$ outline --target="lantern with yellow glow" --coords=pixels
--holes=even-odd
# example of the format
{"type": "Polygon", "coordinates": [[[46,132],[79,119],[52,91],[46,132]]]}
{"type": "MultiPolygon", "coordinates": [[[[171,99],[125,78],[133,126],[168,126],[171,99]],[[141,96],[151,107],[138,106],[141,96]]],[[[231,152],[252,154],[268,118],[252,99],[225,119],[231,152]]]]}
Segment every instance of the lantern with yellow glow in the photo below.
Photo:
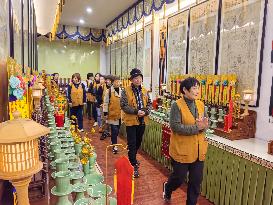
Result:
{"type": "Polygon", "coordinates": [[[249,115],[248,108],[249,103],[253,100],[253,96],[254,92],[251,90],[244,90],[243,93],[243,100],[245,103],[245,109],[243,114],[241,115],[242,117],[247,116],[249,115]]]}
{"type": "Polygon", "coordinates": [[[46,88],[42,85],[43,84],[36,81],[37,82],[33,85],[32,90],[32,94],[34,101],[35,108],[39,108],[40,106],[40,99],[42,98],[43,94],[43,89],[46,88]]]}
{"type": "Polygon", "coordinates": [[[39,158],[38,138],[45,135],[49,133],[49,129],[39,124],[32,120],[20,118],[20,112],[13,112],[14,120],[7,121],[0,124],[0,179],[8,180],[12,183],[16,190],[18,198],[18,205],[29,205],[28,190],[28,186],[30,182],[33,175],[41,170],[43,165],[39,158]]]}

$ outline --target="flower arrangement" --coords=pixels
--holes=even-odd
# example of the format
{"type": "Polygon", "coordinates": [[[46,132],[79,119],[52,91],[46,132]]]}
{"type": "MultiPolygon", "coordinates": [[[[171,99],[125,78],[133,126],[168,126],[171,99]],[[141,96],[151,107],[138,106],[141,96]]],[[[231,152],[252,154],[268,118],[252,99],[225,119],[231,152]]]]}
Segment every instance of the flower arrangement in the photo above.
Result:
{"type": "Polygon", "coordinates": [[[14,101],[23,99],[23,97],[26,93],[27,89],[27,86],[23,77],[19,75],[17,76],[11,75],[10,79],[9,80],[9,101],[12,102],[14,101]]]}
{"type": "Polygon", "coordinates": [[[94,148],[91,144],[91,139],[87,137],[88,132],[87,134],[86,132],[86,135],[83,139],[84,144],[83,144],[81,152],[81,163],[83,164],[87,164],[88,162],[89,157],[92,157],[94,154],[94,148]]]}

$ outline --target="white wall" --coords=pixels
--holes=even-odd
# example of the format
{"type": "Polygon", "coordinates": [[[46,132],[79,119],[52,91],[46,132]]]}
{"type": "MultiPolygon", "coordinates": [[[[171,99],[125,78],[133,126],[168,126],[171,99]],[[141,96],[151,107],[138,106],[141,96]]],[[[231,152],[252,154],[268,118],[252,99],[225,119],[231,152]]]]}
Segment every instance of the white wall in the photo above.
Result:
{"type": "MultiPolygon", "coordinates": [[[[270,116],[268,116],[270,99],[272,82],[273,70],[273,63],[271,66],[271,53],[273,37],[273,0],[268,0],[266,22],[265,37],[264,42],[263,65],[261,80],[260,95],[259,108],[249,108],[257,111],[257,126],[256,137],[267,141],[269,140],[273,140],[273,117],[269,123],[270,116]]],[[[153,62],[152,79],[152,83],[153,99],[156,95],[155,91],[159,83],[159,55],[157,51],[159,50],[159,20],[157,14],[155,14],[155,19],[153,27],[153,33],[154,37],[153,42],[153,62]]],[[[101,49],[101,70],[102,74],[106,65],[105,49],[101,49]],[[102,59],[105,59],[105,63],[102,63],[102,59]]]]}
{"type": "Polygon", "coordinates": [[[263,60],[263,66],[261,80],[259,107],[255,109],[257,112],[258,117],[257,120],[257,128],[256,137],[265,140],[273,140],[273,121],[271,118],[271,123],[269,123],[269,116],[268,116],[270,100],[272,82],[273,70],[273,65],[271,65],[271,53],[273,37],[273,1],[269,0],[268,2],[266,22],[265,37],[264,45],[263,60]]]}
{"type": "Polygon", "coordinates": [[[155,14],[153,28],[153,57],[152,55],[153,60],[152,77],[152,97],[155,98],[157,94],[158,95],[159,77],[159,54],[160,44],[159,35],[160,25],[159,14],[155,14]]]}

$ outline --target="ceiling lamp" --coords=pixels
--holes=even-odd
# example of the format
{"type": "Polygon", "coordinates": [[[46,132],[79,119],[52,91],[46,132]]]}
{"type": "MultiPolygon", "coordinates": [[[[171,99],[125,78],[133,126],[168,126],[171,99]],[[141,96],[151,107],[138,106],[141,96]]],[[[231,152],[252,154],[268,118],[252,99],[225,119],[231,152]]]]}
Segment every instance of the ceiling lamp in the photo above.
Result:
{"type": "Polygon", "coordinates": [[[92,8],[89,7],[85,10],[89,13],[92,13],[92,8]]]}

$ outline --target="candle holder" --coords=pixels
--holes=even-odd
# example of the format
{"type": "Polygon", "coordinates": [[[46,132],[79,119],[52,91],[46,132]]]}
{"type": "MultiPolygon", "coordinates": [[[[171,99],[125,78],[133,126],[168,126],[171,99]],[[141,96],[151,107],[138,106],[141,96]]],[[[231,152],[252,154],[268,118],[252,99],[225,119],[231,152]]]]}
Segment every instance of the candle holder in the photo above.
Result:
{"type": "Polygon", "coordinates": [[[210,111],[210,119],[215,120],[216,119],[215,114],[216,116],[216,108],[214,107],[212,107],[210,111]]]}
{"type": "Polygon", "coordinates": [[[81,183],[77,183],[73,185],[73,191],[74,193],[75,191],[76,195],[75,201],[77,201],[81,199],[84,199],[85,197],[85,195],[84,194],[88,187],[88,185],[81,183]]]}
{"type": "Polygon", "coordinates": [[[90,157],[89,155],[89,161],[90,171],[91,173],[95,171],[95,165],[97,157],[97,155],[94,151],[93,153],[90,157]]]}
{"type": "Polygon", "coordinates": [[[212,107],[210,111],[210,115],[211,113],[210,117],[210,121],[212,122],[210,126],[210,128],[214,129],[215,127],[216,129],[218,120],[216,118],[216,108],[214,107],[212,107]]]}
{"type": "Polygon", "coordinates": [[[72,203],[69,199],[69,196],[72,192],[72,187],[70,183],[71,172],[69,171],[63,171],[61,172],[57,172],[55,175],[55,182],[56,186],[55,186],[51,189],[51,193],[55,196],[58,196],[58,201],[56,205],[72,205],[72,203]]]}
{"type": "Polygon", "coordinates": [[[92,173],[94,174],[91,174],[84,176],[83,181],[84,179],[85,183],[89,185],[89,186],[93,186],[103,182],[104,180],[104,179],[103,175],[96,173],[92,173]]]}
{"type": "Polygon", "coordinates": [[[83,144],[81,143],[75,143],[74,146],[75,152],[78,157],[80,156],[81,151],[83,144]]]}
{"type": "Polygon", "coordinates": [[[83,170],[85,176],[90,174],[90,168],[89,161],[87,161],[87,163],[82,164],[83,170]]]}
{"type": "MultiPolygon", "coordinates": [[[[108,197],[107,200],[107,205],[117,205],[117,201],[116,198],[112,197],[108,197]]],[[[95,200],[95,204],[106,205],[106,197],[103,197],[99,198],[95,200]]]]}
{"type": "Polygon", "coordinates": [[[224,118],[223,118],[225,114],[224,113],[223,109],[219,109],[218,112],[218,117],[219,115],[218,120],[218,122],[223,122],[224,120],[224,118]]]}
{"type": "Polygon", "coordinates": [[[58,149],[54,150],[54,159],[56,160],[61,158],[65,158],[65,154],[62,149],[58,149]]]}
{"type": "Polygon", "coordinates": [[[82,183],[83,181],[84,173],[80,171],[75,171],[71,173],[72,184],[82,183]]]}
{"type": "Polygon", "coordinates": [[[68,171],[69,163],[68,164],[69,160],[66,156],[65,158],[56,159],[55,161],[56,165],[56,170],[57,172],[64,171],[68,171]]]}
{"type": "Polygon", "coordinates": [[[242,118],[249,115],[248,108],[249,103],[253,100],[253,93],[255,93],[251,90],[244,90],[243,93],[243,100],[245,103],[245,108],[244,112],[241,116],[242,118]]]}
{"type": "Polygon", "coordinates": [[[70,168],[68,169],[72,171],[70,172],[77,171],[79,168],[80,167],[78,162],[69,162],[68,168],[70,168]]]}
{"type": "Polygon", "coordinates": [[[70,154],[66,155],[69,159],[69,162],[77,162],[78,164],[79,160],[79,157],[73,153],[74,154],[70,154]]]}
{"type": "Polygon", "coordinates": [[[74,205],[91,205],[95,204],[95,201],[91,198],[83,198],[85,199],[80,199],[75,202],[74,205]]]}
{"type": "Polygon", "coordinates": [[[91,187],[87,189],[87,192],[90,197],[95,198],[105,197],[107,192],[107,196],[111,194],[112,190],[112,188],[108,185],[100,183],[99,184],[92,186],[91,187]]]}

